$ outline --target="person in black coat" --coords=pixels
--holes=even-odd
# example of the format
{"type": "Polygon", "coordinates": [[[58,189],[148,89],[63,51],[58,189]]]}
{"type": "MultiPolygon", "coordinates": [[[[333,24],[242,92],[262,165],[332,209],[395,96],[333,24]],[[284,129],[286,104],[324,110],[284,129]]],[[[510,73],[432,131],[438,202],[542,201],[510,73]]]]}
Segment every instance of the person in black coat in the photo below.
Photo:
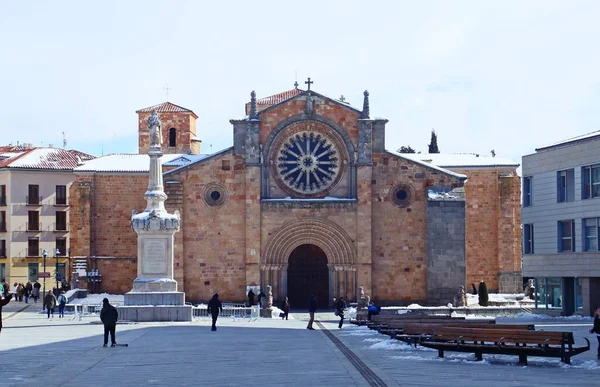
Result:
{"type": "Polygon", "coordinates": [[[341,329],[343,325],[344,317],[344,313],[346,306],[346,304],[343,297],[340,297],[337,301],[335,306],[337,314],[340,318],[339,325],[338,324],[339,329],[341,329]]]}
{"type": "Polygon", "coordinates": [[[210,301],[209,301],[207,309],[208,313],[211,314],[212,318],[212,326],[211,331],[215,331],[217,330],[216,325],[216,323],[219,313],[223,311],[222,304],[219,299],[217,293],[215,293],[210,301]]]}
{"type": "Polygon", "coordinates": [[[258,303],[261,308],[262,308],[262,299],[265,298],[266,298],[266,294],[261,290],[258,296],[258,303]]]}
{"type": "Polygon", "coordinates": [[[314,318],[315,313],[317,308],[317,300],[315,295],[311,295],[308,305],[308,310],[310,318],[307,328],[307,329],[312,330],[314,330],[313,326],[314,318]]]}
{"type": "Polygon", "coordinates": [[[2,329],[2,307],[9,303],[12,298],[12,294],[9,294],[9,295],[2,299],[0,299],[0,333],[2,329]]]}
{"type": "Polygon", "coordinates": [[[600,359],[600,308],[599,308],[595,311],[594,316],[594,323],[593,327],[590,331],[590,333],[595,333],[598,341],[598,343],[597,358],[600,359]]]}
{"type": "Polygon", "coordinates": [[[248,293],[248,303],[250,307],[254,305],[254,302],[255,294],[251,288],[248,293]]]}
{"type": "Polygon", "coordinates": [[[283,314],[281,315],[282,319],[288,320],[289,311],[291,310],[291,306],[289,302],[289,298],[286,296],[284,301],[282,304],[282,306],[283,314]]]}
{"type": "Polygon", "coordinates": [[[108,335],[110,332],[111,340],[111,348],[116,346],[115,334],[116,330],[116,326],[118,319],[118,313],[115,307],[110,304],[108,299],[104,297],[103,302],[103,307],[100,314],[100,318],[104,326],[104,342],[103,347],[106,347],[108,342],[108,335]]]}

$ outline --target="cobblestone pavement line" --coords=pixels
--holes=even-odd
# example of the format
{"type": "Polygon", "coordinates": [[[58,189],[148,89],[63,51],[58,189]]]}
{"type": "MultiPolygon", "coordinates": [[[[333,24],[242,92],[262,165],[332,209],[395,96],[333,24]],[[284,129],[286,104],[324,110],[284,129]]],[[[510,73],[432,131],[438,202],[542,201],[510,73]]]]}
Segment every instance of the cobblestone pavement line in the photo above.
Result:
{"type": "Polygon", "coordinates": [[[325,326],[318,321],[315,322],[323,332],[336,346],[346,357],[350,362],[358,371],[369,384],[370,386],[379,387],[387,387],[387,384],[381,379],[359,358],[339,339],[326,329],[325,326]]]}

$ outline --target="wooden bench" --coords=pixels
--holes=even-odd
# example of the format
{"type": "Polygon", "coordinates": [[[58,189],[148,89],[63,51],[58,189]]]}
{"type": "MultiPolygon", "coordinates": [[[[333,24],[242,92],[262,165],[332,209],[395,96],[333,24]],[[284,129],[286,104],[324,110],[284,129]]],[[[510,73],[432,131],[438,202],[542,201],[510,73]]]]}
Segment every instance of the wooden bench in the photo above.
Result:
{"type": "Polygon", "coordinates": [[[483,321],[474,321],[454,322],[439,324],[435,323],[423,324],[409,324],[405,325],[402,333],[395,335],[396,339],[412,344],[416,347],[421,341],[430,341],[435,331],[439,331],[442,327],[470,328],[491,329],[503,329],[526,330],[534,330],[535,328],[534,324],[496,324],[494,320],[485,320],[483,321]]]}
{"type": "MultiPolygon", "coordinates": [[[[442,325],[468,323],[463,319],[457,319],[447,318],[445,319],[407,319],[396,321],[391,321],[385,324],[380,325],[372,329],[377,329],[380,333],[389,335],[393,338],[396,334],[403,333],[405,326],[410,325],[420,325],[425,326],[429,325],[442,326],[442,325]]],[[[496,322],[493,320],[488,320],[482,323],[490,324],[494,324],[496,322]]]]}
{"type": "Polygon", "coordinates": [[[365,324],[371,329],[378,329],[379,327],[392,326],[399,324],[404,324],[411,321],[457,321],[466,319],[463,317],[433,316],[422,315],[393,315],[389,316],[373,316],[373,320],[365,324]]]}
{"type": "Polygon", "coordinates": [[[482,353],[509,355],[518,355],[520,364],[527,365],[527,356],[554,357],[559,358],[568,365],[571,357],[589,350],[590,344],[586,337],[587,347],[574,347],[574,340],[572,332],[538,331],[510,329],[493,329],[471,328],[442,327],[433,332],[430,341],[421,341],[421,346],[437,349],[439,357],[444,357],[444,351],[452,351],[474,353],[477,360],[482,360],[482,353]]]}

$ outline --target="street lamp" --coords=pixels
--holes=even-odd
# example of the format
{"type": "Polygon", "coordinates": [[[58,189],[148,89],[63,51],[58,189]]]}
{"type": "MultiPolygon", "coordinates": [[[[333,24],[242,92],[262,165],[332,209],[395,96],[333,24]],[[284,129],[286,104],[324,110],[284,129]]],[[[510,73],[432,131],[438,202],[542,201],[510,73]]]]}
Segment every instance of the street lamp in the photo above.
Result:
{"type": "MultiPolygon", "coordinates": [[[[45,249],[44,248],[42,252],[43,258],[44,275],[43,284],[43,297],[45,297],[46,290],[45,290],[46,272],[46,258],[48,254],[47,250],[45,249]]],[[[44,304],[43,301],[42,304],[44,304]]]]}
{"type": "Polygon", "coordinates": [[[68,282],[69,288],[71,285],[71,274],[72,276],[71,269],[71,258],[70,260],[71,253],[71,249],[70,246],[67,250],[68,256],[68,272],[69,270],[68,282]]]}
{"type": "Polygon", "coordinates": [[[58,258],[60,254],[60,251],[57,247],[55,251],[56,264],[55,271],[56,283],[56,287],[57,291],[59,288],[58,284],[59,280],[58,275],[59,277],[58,266],[58,258]]]}

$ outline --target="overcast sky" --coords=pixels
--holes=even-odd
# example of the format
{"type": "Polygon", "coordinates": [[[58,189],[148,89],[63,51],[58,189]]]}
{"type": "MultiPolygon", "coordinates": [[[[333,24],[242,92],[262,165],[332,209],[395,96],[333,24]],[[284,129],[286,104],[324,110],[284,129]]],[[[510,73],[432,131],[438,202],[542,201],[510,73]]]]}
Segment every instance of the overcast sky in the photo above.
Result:
{"type": "Polygon", "coordinates": [[[134,110],[166,101],[165,84],[171,88],[169,101],[193,110],[199,116],[197,136],[203,140],[203,153],[215,152],[232,144],[231,118],[241,118],[252,89],[260,98],[293,88],[296,74],[302,87],[307,76],[315,80],[312,89],[335,99],[342,95],[354,106],[362,109],[362,93],[366,88],[371,94],[371,117],[387,117],[386,149],[395,150],[404,144],[426,153],[432,127],[437,131],[440,152],[488,154],[493,148],[498,156],[520,161],[522,155],[532,153],[536,147],[600,129],[600,53],[598,49],[600,6],[598,1],[423,1],[250,1],[4,1],[0,3],[0,144],[31,142],[36,146],[61,145],[64,131],[69,147],[97,155],[137,151],[137,117],[134,110]]]}

